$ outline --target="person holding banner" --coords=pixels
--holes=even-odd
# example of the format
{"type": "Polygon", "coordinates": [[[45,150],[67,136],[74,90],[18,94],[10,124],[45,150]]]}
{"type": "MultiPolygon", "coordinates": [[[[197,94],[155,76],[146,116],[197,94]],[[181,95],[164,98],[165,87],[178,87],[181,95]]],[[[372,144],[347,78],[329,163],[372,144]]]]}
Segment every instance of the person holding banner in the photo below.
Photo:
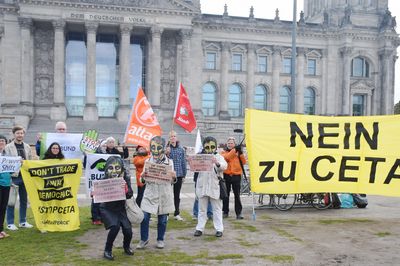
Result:
{"type": "MultiPolygon", "coordinates": [[[[25,160],[32,160],[32,153],[31,149],[29,145],[23,142],[25,134],[25,129],[21,126],[15,126],[11,129],[14,136],[14,140],[5,146],[5,152],[7,155],[16,157],[18,156],[25,160]]],[[[28,202],[27,193],[22,177],[20,170],[18,173],[12,173],[12,183],[18,186],[18,192],[20,201],[19,210],[19,227],[24,228],[32,228],[33,226],[27,222],[26,218],[27,202],[28,202]]],[[[14,231],[19,229],[14,223],[14,216],[15,206],[7,206],[7,228],[14,231]]]]}
{"type": "Polygon", "coordinates": [[[138,194],[137,192],[136,202],[139,207],[141,206],[141,202],[144,194],[145,188],[145,184],[141,182],[141,175],[143,171],[145,161],[151,156],[149,154],[145,147],[138,145],[136,148],[136,154],[134,155],[133,162],[134,166],[135,164],[136,172],[136,176],[137,188],[138,194]]]}
{"type": "MultiPolygon", "coordinates": [[[[65,122],[59,121],[55,124],[55,132],[58,133],[67,133],[67,127],[65,122]]],[[[42,136],[40,132],[37,136],[37,141],[35,145],[35,148],[37,156],[40,156],[40,150],[42,138],[42,136]]]]}
{"type": "MultiPolygon", "coordinates": [[[[9,172],[1,172],[0,175],[0,239],[2,239],[9,236],[4,230],[4,222],[7,205],[8,202],[11,183],[11,176],[9,172]]],[[[2,156],[6,155],[4,150],[7,143],[7,140],[5,136],[1,135],[0,136],[0,155],[2,156]]]]}
{"type": "Polygon", "coordinates": [[[227,162],[228,166],[224,173],[224,178],[226,183],[228,196],[227,198],[223,200],[223,217],[226,218],[229,216],[229,199],[231,188],[232,188],[234,194],[235,202],[235,207],[236,219],[243,219],[242,213],[242,206],[240,197],[241,176],[243,172],[242,166],[247,162],[244,156],[240,145],[236,145],[236,141],[234,137],[228,137],[226,148],[221,154],[227,162]]]}
{"type": "Polygon", "coordinates": [[[215,237],[222,237],[224,228],[223,226],[222,209],[222,201],[220,198],[220,194],[219,179],[223,171],[227,168],[227,164],[223,157],[216,152],[217,148],[217,142],[215,138],[208,136],[203,141],[203,150],[205,154],[212,154],[213,167],[211,171],[207,171],[199,172],[196,185],[196,197],[198,198],[199,204],[198,222],[194,236],[198,237],[202,235],[207,221],[207,210],[208,202],[211,202],[213,214],[213,223],[216,230],[215,237]]]}
{"type": "Polygon", "coordinates": [[[106,139],[106,153],[109,154],[119,154],[123,160],[129,157],[129,152],[127,147],[125,146],[123,146],[123,150],[121,153],[115,146],[115,139],[111,136],[106,139]]]}
{"type": "Polygon", "coordinates": [[[149,241],[149,223],[151,214],[158,215],[157,234],[157,248],[162,249],[165,247],[164,238],[167,226],[168,214],[174,211],[173,198],[173,193],[171,184],[175,181],[176,177],[172,160],[165,155],[165,140],[159,136],[154,136],[150,142],[150,147],[151,157],[146,160],[145,165],[145,169],[141,175],[142,181],[145,181],[146,187],[141,205],[141,208],[144,213],[144,218],[141,224],[140,229],[141,239],[137,247],[139,249],[144,249],[149,241]],[[157,172],[157,167],[162,170],[157,172]]]}
{"type": "Polygon", "coordinates": [[[61,148],[60,144],[56,142],[52,142],[49,147],[45,153],[43,159],[60,159],[60,160],[65,158],[61,148]]]}
{"type": "MultiPolygon", "coordinates": [[[[113,244],[119,232],[120,228],[122,228],[123,236],[123,247],[125,254],[132,256],[134,253],[130,246],[132,238],[132,225],[128,219],[125,207],[125,200],[120,200],[118,201],[105,202],[100,204],[100,211],[105,228],[109,231],[106,242],[103,257],[109,260],[113,260],[114,258],[112,251],[113,244]]],[[[116,156],[112,156],[107,159],[105,166],[105,174],[104,179],[117,178],[123,178],[126,184],[125,188],[127,200],[133,198],[133,191],[131,187],[130,176],[126,173],[122,159],[116,156]]]]}

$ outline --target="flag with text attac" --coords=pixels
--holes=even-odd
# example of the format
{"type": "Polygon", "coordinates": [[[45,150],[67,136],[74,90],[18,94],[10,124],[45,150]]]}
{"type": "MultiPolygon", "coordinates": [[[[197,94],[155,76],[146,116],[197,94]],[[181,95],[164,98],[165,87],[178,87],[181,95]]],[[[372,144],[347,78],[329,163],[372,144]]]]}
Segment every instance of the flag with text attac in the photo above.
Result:
{"type": "Polygon", "coordinates": [[[184,88],[180,82],[178,90],[177,97],[174,114],[174,122],[182,127],[187,131],[190,132],[197,127],[196,120],[193,112],[191,106],[188,96],[184,88]]]}
{"type": "Polygon", "coordinates": [[[149,147],[149,143],[152,137],[159,135],[161,135],[162,130],[156,117],[141,87],[138,90],[137,96],[133,105],[129,122],[125,133],[124,142],[128,144],[135,144],[140,145],[145,147],[149,147]]]}

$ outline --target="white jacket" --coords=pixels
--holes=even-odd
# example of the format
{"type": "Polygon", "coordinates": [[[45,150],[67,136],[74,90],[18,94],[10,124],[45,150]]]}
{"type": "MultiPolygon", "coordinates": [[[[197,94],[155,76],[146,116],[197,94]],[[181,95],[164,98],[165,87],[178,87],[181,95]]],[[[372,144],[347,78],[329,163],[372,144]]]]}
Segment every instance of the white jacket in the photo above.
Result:
{"type": "Polygon", "coordinates": [[[196,196],[199,198],[207,196],[214,199],[220,199],[220,194],[219,181],[218,176],[223,177],[223,172],[227,167],[227,163],[223,157],[219,154],[214,154],[215,157],[220,165],[218,168],[216,165],[212,171],[204,172],[199,172],[196,185],[196,196]]]}
{"type": "MultiPolygon", "coordinates": [[[[146,212],[153,214],[159,215],[171,213],[175,210],[173,199],[173,188],[171,184],[167,183],[162,183],[146,182],[144,195],[141,204],[141,209],[146,212]]],[[[173,165],[173,161],[165,156],[163,163],[170,166],[172,171],[174,169],[173,165]]],[[[150,157],[145,161],[155,162],[154,158],[150,157]]]]}

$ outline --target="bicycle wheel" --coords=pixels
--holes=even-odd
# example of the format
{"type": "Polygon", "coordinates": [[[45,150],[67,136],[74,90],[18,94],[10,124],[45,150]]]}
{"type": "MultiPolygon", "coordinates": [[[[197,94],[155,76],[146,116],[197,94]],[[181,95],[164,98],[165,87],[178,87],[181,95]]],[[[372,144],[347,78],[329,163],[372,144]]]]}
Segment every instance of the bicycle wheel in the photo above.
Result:
{"type": "Polygon", "coordinates": [[[324,210],[330,208],[332,204],[331,195],[330,193],[314,193],[316,194],[312,194],[312,202],[311,202],[313,207],[319,210],[324,210]]]}
{"type": "Polygon", "coordinates": [[[291,209],[295,203],[297,198],[297,194],[274,194],[272,198],[273,203],[276,208],[282,211],[286,211],[291,209]]]}

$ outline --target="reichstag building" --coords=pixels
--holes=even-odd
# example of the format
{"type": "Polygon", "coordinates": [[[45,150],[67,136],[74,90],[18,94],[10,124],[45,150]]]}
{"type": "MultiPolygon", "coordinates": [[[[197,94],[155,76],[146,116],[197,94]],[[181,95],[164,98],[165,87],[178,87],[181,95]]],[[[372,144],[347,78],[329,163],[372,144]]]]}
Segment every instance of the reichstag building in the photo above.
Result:
{"type": "Polygon", "coordinates": [[[204,131],[221,132],[242,126],[245,108],[263,109],[278,112],[290,112],[321,115],[377,115],[393,113],[394,81],[396,50],[400,43],[396,28],[396,20],[388,9],[388,0],[305,0],[297,25],[296,90],[291,89],[291,41],[292,22],[280,20],[278,9],[272,19],[261,19],[254,17],[254,10],[250,7],[248,17],[229,16],[229,6],[221,7],[221,15],[202,14],[199,0],[0,0],[0,117],[6,118],[28,127],[34,120],[47,121],[51,128],[56,120],[66,120],[70,125],[79,120],[101,129],[103,119],[126,124],[138,86],[142,86],[161,124],[166,126],[171,123],[178,83],[182,82],[188,93],[200,127],[204,131]],[[295,106],[291,109],[292,90],[295,95],[295,106]]]}

